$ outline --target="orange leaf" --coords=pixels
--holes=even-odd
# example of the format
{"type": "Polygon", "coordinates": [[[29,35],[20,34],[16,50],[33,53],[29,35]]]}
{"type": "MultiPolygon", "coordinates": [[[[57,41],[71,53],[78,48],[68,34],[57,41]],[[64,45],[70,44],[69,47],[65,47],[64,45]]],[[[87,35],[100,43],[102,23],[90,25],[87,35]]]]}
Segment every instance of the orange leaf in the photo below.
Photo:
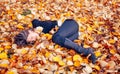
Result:
{"type": "Polygon", "coordinates": [[[80,61],[75,61],[74,64],[74,66],[78,67],[79,65],[80,67],[80,61]]]}
{"type": "Polygon", "coordinates": [[[25,28],[21,25],[19,24],[18,23],[17,28],[22,29],[23,29],[25,28]]]}
{"type": "Polygon", "coordinates": [[[12,46],[9,45],[5,46],[5,49],[10,49],[11,47],[12,46]]]}
{"type": "Polygon", "coordinates": [[[109,43],[114,44],[115,42],[115,40],[114,39],[110,39],[109,42],[109,43]]]}
{"type": "Polygon", "coordinates": [[[114,55],[116,52],[116,50],[112,49],[110,49],[110,53],[114,55]]]}
{"type": "Polygon", "coordinates": [[[68,53],[73,56],[73,54],[74,56],[76,52],[74,50],[70,50],[68,53]]]}
{"type": "Polygon", "coordinates": [[[73,68],[75,67],[71,66],[69,68],[71,72],[75,69],[73,68]]]}

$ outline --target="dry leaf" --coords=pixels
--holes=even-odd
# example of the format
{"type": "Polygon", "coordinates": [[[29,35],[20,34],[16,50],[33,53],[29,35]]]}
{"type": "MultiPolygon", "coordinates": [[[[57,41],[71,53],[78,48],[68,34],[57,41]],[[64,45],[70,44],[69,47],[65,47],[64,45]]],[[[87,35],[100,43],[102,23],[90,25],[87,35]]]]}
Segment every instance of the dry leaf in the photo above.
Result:
{"type": "Polygon", "coordinates": [[[66,64],[62,61],[60,61],[58,62],[60,66],[64,66],[66,64]]]}
{"type": "Polygon", "coordinates": [[[101,50],[99,50],[95,52],[95,56],[98,57],[102,55],[100,51],[101,50]]]}
{"type": "Polygon", "coordinates": [[[53,61],[58,62],[61,60],[59,56],[55,56],[57,57],[53,57],[53,61]]]}
{"type": "Polygon", "coordinates": [[[3,53],[0,53],[0,59],[7,59],[8,57],[6,53],[5,52],[1,52],[3,53]]]}
{"type": "Polygon", "coordinates": [[[96,42],[95,42],[92,44],[94,48],[98,48],[99,46],[100,45],[96,42]]]}
{"type": "Polygon", "coordinates": [[[83,60],[81,56],[77,54],[73,56],[73,61],[78,61],[82,62],[83,60]]]}
{"type": "Polygon", "coordinates": [[[80,61],[74,61],[74,66],[79,67],[81,65],[80,61]]]}

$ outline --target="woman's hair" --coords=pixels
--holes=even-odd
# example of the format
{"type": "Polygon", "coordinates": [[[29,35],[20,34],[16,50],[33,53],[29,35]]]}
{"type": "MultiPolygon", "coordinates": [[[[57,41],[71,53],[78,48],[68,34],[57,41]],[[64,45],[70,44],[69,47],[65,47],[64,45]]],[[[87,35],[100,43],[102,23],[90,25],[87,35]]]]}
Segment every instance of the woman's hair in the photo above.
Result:
{"type": "Polygon", "coordinates": [[[24,30],[22,31],[14,37],[14,43],[18,45],[19,46],[26,46],[27,44],[27,38],[29,33],[28,30],[24,30]]]}

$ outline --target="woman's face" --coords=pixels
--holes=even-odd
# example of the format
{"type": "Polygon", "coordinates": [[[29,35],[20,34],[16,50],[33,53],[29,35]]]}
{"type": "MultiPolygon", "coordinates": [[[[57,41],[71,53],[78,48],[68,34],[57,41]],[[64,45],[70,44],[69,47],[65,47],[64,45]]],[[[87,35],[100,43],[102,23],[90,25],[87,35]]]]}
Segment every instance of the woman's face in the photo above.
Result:
{"type": "Polygon", "coordinates": [[[29,33],[27,38],[27,42],[31,42],[36,41],[39,36],[36,32],[30,30],[28,31],[29,33]]]}

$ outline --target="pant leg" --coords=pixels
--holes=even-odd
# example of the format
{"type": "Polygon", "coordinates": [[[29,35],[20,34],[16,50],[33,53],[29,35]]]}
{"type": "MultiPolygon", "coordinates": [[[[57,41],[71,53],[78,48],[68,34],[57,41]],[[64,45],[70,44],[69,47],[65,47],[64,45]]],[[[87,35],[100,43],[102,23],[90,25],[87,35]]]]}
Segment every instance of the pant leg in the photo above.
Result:
{"type": "Polygon", "coordinates": [[[78,32],[78,24],[75,20],[71,19],[69,19],[65,20],[65,21],[55,34],[57,34],[63,37],[64,37],[68,38],[72,36],[78,32]]]}
{"type": "Polygon", "coordinates": [[[73,40],[78,37],[77,36],[76,34],[74,37],[74,34],[78,33],[78,24],[76,23],[77,22],[71,19],[69,19],[65,20],[65,21],[55,34],[52,36],[52,41],[55,43],[61,45],[59,46],[67,47],[65,46],[64,46],[65,38],[69,38],[73,40]],[[73,36],[73,37],[72,38],[72,36],[73,36]]]}
{"type": "Polygon", "coordinates": [[[78,32],[73,35],[67,38],[70,39],[72,41],[74,41],[76,38],[77,40],[79,35],[78,34],[78,32]]]}

